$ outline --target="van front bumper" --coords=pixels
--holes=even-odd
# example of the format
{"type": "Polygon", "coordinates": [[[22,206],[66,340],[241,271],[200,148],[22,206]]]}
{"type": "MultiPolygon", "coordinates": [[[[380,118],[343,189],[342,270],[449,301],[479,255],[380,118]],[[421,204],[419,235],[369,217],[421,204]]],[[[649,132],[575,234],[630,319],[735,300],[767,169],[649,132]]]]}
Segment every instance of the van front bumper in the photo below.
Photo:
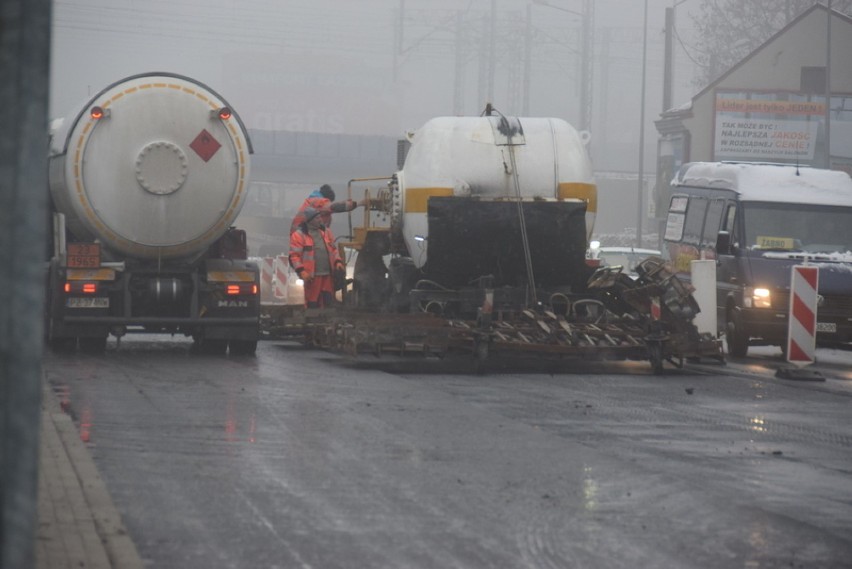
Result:
{"type": "MultiPolygon", "coordinates": [[[[740,313],[743,327],[751,338],[750,345],[781,345],[786,344],[789,324],[787,312],[782,312],[772,309],[742,309],[740,313]]],[[[832,344],[852,342],[852,315],[826,313],[821,315],[817,310],[817,344],[832,344]]]]}

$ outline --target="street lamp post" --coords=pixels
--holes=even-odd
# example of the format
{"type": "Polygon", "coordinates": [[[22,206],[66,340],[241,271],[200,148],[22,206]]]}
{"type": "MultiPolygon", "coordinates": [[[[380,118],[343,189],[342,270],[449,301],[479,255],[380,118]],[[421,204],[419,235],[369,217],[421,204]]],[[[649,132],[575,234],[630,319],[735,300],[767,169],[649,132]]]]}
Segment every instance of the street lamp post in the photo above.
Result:
{"type": "Polygon", "coordinates": [[[644,153],[645,119],[646,79],[647,57],[647,31],[648,9],[648,0],[644,0],[643,37],[642,69],[641,92],[639,142],[638,179],[638,201],[637,214],[636,247],[642,247],[642,235],[644,184],[644,153]]]}

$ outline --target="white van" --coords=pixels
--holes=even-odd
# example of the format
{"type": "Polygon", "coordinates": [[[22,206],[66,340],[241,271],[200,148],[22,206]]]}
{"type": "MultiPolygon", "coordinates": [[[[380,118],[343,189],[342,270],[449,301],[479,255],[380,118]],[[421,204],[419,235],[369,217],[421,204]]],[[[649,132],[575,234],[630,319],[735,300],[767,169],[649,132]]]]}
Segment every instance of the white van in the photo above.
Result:
{"type": "Polygon", "coordinates": [[[791,266],[807,262],[820,268],[817,338],[818,346],[852,342],[852,179],[844,172],[786,165],[723,162],[723,163],[685,163],[674,180],[665,233],[665,255],[681,278],[689,279],[690,261],[697,259],[717,259],[717,311],[720,331],[725,332],[729,353],[734,356],[745,356],[750,345],[777,345],[786,347],[790,293],[791,266]]]}

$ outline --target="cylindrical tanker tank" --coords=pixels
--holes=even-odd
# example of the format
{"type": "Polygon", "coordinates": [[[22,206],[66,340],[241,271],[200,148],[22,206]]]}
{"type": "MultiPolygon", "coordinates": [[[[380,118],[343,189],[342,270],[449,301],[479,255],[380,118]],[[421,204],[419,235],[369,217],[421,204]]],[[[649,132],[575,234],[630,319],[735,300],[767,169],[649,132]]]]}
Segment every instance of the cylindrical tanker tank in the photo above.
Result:
{"type": "Polygon", "coordinates": [[[586,201],[586,233],[588,239],[592,232],[597,206],[597,193],[586,145],[580,134],[566,121],[554,118],[507,118],[495,116],[476,117],[441,117],[432,119],[408,137],[411,143],[402,169],[397,175],[400,190],[398,207],[403,238],[416,266],[421,267],[426,262],[428,241],[427,203],[430,197],[479,197],[487,199],[515,199],[519,196],[524,199],[564,200],[577,199],[586,201]]]}
{"type": "Polygon", "coordinates": [[[47,273],[46,336],[53,348],[103,352],[110,334],[119,338],[129,332],[191,335],[201,351],[247,354],[255,352],[260,331],[259,268],[247,259],[246,232],[232,226],[247,196],[251,144],[243,124],[222,96],[194,79],[170,73],[147,73],[124,78],[93,95],[75,114],[51,123],[48,176],[53,206],[54,245],[47,273]]]}
{"type": "Polygon", "coordinates": [[[244,126],[227,102],[210,88],[186,76],[164,73],[149,73],[125,78],[103,89],[74,114],[52,124],[49,169],[50,190],[56,209],[65,215],[67,227],[76,239],[101,242],[106,254],[115,259],[189,259],[199,255],[225,233],[237,217],[247,194],[251,147],[244,126]]]}

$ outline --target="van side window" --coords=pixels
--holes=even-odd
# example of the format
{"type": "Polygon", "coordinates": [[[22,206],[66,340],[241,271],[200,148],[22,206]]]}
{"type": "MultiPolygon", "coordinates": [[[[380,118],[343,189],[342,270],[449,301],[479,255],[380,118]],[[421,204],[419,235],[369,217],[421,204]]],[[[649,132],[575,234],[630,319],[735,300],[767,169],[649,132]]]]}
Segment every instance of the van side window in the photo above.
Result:
{"type": "Polygon", "coordinates": [[[735,215],[736,211],[736,207],[734,203],[729,203],[726,210],[724,219],[721,230],[731,233],[733,232],[735,215]]]}
{"type": "Polygon", "coordinates": [[[700,244],[706,211],[708,206],[708,200],[704,198],[700,198],[692,196],[689,201],[689,205],[687,210],[682,242],[698,246],[700,244]]]}
{"type": "Polygon", "coordinates": [[[709,205],[703,232],[702,243],[702,247],[707,247],[714,248],[721,222],[725,201],[720,199],[714,199],[709,205]]]}
{"type": "Polygon", "coordinates": [[[683,237],[685,214],[688,205],[689,197],[685,195],[673,195],[671,199],[665,230],[664,239],[668,241],[680,241],[683,237]]]}
{"type": "Polygon", "coordinates": [[[739,242],[739,237],[736,233],[736,227],[735,223],[736,213],[736,204],[729,202],[725,211],[721,230],[726,231],[730,234],[730,239],[732,244],[735,244],[739,242]]]}

